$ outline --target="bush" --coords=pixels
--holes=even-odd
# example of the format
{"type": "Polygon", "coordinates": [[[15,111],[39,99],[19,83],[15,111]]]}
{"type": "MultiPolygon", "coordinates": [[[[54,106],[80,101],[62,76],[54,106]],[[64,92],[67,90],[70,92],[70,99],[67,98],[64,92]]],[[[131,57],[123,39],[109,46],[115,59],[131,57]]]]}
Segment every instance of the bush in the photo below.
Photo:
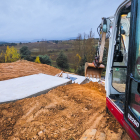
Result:
{"type": "Polygon", "coordinates": [[[33,62],[35,61],[36,57],[30,56],[25,56],[24,59],[25,60],[33,62]]]}
{"type": "Polygon", "coordinates": [[[69,66],[67,56],[61,51],[57,59],[56,60],[57,66],[63,69],[69,69],[69,66]]]}
{"type": "Polygon", "coordinates": [[[80,66],[85,66],[85,64],[87,61],[86,57],[85,55],[83,59],[81,59],[80,64],[80,66]]]}
{"type": "Polygon", "coordinates": [[[21,58],[25,58],[24,59],[28,56],[28,58],[31,54],[31,53],[28,48],[27,46],[23,46],[20,50],[20,52],[21,58]]]}
{"type": "Polygon", "coordinates": [[[39,55],[40,61],[42,64],[46,64],[51,65],[51,60],[49,56],[47,55],[39,55]]]}
{"type": "Polygon", "coordinates": [[[85,74],[85,66],[80,66],[77,71],[77,74],[84,76],[85,74]]]}
{"type": "Polygon", "coordinates": [[[38,55],[35,60],[36,63],[41,63],[38,55]]]}

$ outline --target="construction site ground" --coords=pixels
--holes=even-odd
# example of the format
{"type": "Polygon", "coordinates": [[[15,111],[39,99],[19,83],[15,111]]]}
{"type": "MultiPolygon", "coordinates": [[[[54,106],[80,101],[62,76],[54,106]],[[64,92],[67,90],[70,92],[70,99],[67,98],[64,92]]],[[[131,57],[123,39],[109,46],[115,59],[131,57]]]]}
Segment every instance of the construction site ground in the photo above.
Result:
{"type": "MultiPolygon", "coordinates": [[[[40,140],[94,140],[130,140],[129,136],[127,135],[125,131],[115,119],[112,115],[106,113],[106,95],[104,87],[100,84],[91,82],[83,85],[76,84],[72,84],[58,87],[52,90],[45,94],[36,97],[28,98],[5,104],[0,104],[0,140],[33,140],[31,139],[40,140]]],[[[61,70],[52,67],[44,64],[39,64],[31,62],[25,61],[20,61],[12,63],[4,63],[0,64],[0,80],[5,80],[13,78],[35,74],[40,73],[55,75],[61,72],[61,70]]]]}

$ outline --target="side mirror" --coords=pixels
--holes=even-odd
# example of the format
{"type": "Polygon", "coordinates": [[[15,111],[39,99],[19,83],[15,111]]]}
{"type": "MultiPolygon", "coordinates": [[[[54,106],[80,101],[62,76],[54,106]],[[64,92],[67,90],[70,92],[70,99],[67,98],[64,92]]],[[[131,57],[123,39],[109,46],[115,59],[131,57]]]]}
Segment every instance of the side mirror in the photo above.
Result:
{"type": "Polygon", "coordinates": [[[123,60],[123,55],[121,51],[115,50],[114,57],[114,62],[122,62],[123,60]]]}

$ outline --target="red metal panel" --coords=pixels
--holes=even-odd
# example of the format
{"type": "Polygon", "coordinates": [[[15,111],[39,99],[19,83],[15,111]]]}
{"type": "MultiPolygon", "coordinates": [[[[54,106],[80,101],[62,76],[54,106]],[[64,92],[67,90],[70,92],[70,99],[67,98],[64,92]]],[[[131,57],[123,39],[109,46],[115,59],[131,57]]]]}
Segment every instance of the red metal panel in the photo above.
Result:
{"type": "Polygon", "coordinates": [[[124,119],[124,115],[123,114],[111,100],[107,97],[106,100],[106,105],[108,109],[109,109],[112,114],[122,126],[126,131],[130,137],[134,140],[140,140],[140,139],[132,129],[126,122],[124,119]]]}

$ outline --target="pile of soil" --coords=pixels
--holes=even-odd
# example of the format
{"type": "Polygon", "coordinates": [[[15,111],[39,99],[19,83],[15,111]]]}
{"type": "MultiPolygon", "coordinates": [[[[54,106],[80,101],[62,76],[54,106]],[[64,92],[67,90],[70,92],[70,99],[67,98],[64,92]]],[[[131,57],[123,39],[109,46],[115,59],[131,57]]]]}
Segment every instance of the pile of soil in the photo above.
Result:
{"type": "Polygon", "coordinates": [[[99,127],[100,130],[104,131],[106,126],[108,129],[113,128],[114,131],[117,132],[116,129],[121,128],[121,127],[114,118],[113,122],[108,120],[105,114],[105,91],[103,86],[96,83],[91,82],[85,85],[73,84],[59,87],[55,89],[50,91],[46,94],[37,97],[29,98],[6,104],[0,104],[0,138],[5,140],[10,139],[10,140],[29,139],[38,139],[59,140],[63,139],[68,140],[71,138],[78,140],[86,130],[91,127],[95,122],[96,124],[96,119],[102,115],[103,116],[102,121],[104,125],[99,127]],[[92,90],[92,86],[96,88],[92,90]],[[96,114],[96,118],[92,117],[96,114]]]}
{"type": "Polygon", "coordinates": [[[0,81],[5,80],[6,80],[19,77],[26,76],[34,74],[42,73],[50,75],[55,75],[61,72],[62,71],[58,69],[49,65],[45,64],[41,64],[28,61],[24,60],[19,60],[19,61],[11,63],[0,63],[0,81]]]}
{"type": "MultiPolygon", "coordinates": [[[[83,85],[76,84],[72,84],[58,87],[52,90],[45,94],[35,97],[23,99],[18,101],[5,104],[0,104],[0,140],[32,140],[30,139],[39,140],[79,140],[85,131],[90,128],[94,128],[97,129],[97,134],[101,134],[99,133],[102,132],[106,134],[106,140],[110,140],[112,135],[113,138],[114,136],[114,140],[126,140],[126,136],[129,140],[129,138],[118,122],[110,115],[106,114],[105,108],[106,106],[106,98],[104,86],[100,84],[91,82],[83,85]]],[[[20,61],[12,63],[0,64],[0,80],[4,80],[33,74],[42,73],[53,75],[55,75],[61,72],[60,70],[44,64],[39,64],[31,62],[25,61],[20,61]]]]}

